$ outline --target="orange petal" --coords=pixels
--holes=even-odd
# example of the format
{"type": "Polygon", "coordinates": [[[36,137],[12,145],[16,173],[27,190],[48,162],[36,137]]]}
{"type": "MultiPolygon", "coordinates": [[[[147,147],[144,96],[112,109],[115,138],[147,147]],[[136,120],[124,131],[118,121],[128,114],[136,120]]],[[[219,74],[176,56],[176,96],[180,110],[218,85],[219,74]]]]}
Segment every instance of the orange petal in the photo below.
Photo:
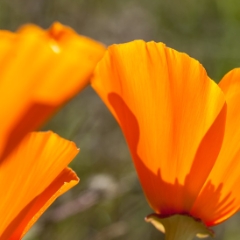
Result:
{"type": "Polygon", "coordinates": [[[208,180],[202,190],[198,200],[194,206],[192,212],[200,217],[207,219],[208,225],[214,225],[223,221],[240,209],[240,195],[239,191],[240,177],[240,129],[239,125],[240,121],[240,113],[239,109],[240,103],[240,68],[231,71],[225,75],[219,84],[219,86],[224,93],[227,105],[227,114],[225,132],[223,143],[218,158],[212,171],[208,178],[208,180]],[[211,192],[210,189],[209,185],[212,185],[211,192]],[[211,208],[211,214],[208,213],[211,208]]]}
{"type": "Polygon", "coordinates": [[[220,89],[207,75],[205,70],[200,63],[187,55],[166,47],[161,43],[135,41],[126,44],[114,45],[110,47],[104,57],[97,66],[92,81],[92,85],[111,111],[119,123],[126,137],[143,189],[150,204],[155,211],[163,214],[180,213],[189,211],[215,161],[221,146],[225,122],[226,107],[224,97],[220,89]],[[213,142],[215,133],[220,138],[213,142]],[[214,151],[205,157],[205,151],[214,151]],[[197,190],[192,189],[193,184],[197,184],[197,190]],[[197,178],[193,175],[199,170],[197,178]],[[207,162],[207,168],[201,163],[207,162]],[[193,163],[195,167],[192,169],[193,163]]]}
{"type": "MultiPolygon", "coordinates": [[[[12,235],[8,240],[20,239],[24,236],[31,227],[38,219],[57,198],[64,193],[77,184],[79,180],[76,174],[69,168],[65,168],[53,182],[38,196],[29,203],[14,220],[10,226],[8,226],[9,232],[6,229],[4,233],[8,236],[12,235]],[[16,221],[19,224],[14,233],[11,232],[12,228],[15,224],[16,221]]],[[[7,238],[1,237],[5,240],[7,238]]]]}
{"type": "Polygon", "coordinates": [[[3,194],[0,197],[0,220],[1,224],[0,231],[0,239],[8,239],[12,234],[19,236],[25,233],[28,229],[37,219],[43,212],[57,197],[76,184],[78,180],[76,175],[66,168],[66,167],[79,152],[74,143],[61,138],[57,135],[51,132],[42,132],[40,133],[32,133],[28,134],[8,157],[0,166],[0,188],[3,194]]]}
{"type": "Polygon", "coordinates": [[[92,40],[82,36],[77,35],[73,30],[56,22],[49,30],[45,31],[33,25],[27,25],[16,33],[12,33],[5,31],[0,31],[0,62],[1,66],[0,79],[0,98],[1,136],[0,134],[1,141],[0,154],[4,158],[21,139],[26,133],[35,129],[47,119],[59,106],[63,104],[75,95],[87,84],[89,79],[96,64],[103,55],[105,48],[100,44],[92,40]]]}

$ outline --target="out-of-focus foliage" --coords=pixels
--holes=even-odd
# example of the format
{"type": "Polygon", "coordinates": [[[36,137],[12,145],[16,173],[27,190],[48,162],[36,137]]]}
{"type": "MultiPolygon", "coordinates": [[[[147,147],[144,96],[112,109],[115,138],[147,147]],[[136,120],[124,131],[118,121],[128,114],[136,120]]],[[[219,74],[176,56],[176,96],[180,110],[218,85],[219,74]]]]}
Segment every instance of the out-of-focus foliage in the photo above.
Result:
{"type": "MultiPolygon", "coordinates": [[[[123,240],[142,239],[146,240],[163,239],[163,235],[154,229],[151,225],[144,222],[144,217],[151,212],[145,199],[140,186],[124,139],[117,124],[96,94],[88,87],[58,113],[43,129],[51,129],[64,137],[75,141],[82,151],[71,166],[77,172],[81,179],[80,184],[62,197],[48,210],[24,239],[29,240],[44,240],[48,239],[73,240],[123,240]]],[[[24,23],[32,22],[46,28],[50,26],[52,22],[57,21],[72,27],[78,32],[100,41],[107,45],[138,39],[162,41],[171,47],[184,52],[197,59],[204,65],[208,72],[209,76],[217,81],[229,70],[240,65],[240,2],[236,0],[204,0],[200,1],[186,0],[120,0],[9,0],[0,0],[0,28],[14,30],[24,23]]],[[[237,215],[216,228],[216,240],[237,240],[240,236],[240,216],[237,215]]]]}

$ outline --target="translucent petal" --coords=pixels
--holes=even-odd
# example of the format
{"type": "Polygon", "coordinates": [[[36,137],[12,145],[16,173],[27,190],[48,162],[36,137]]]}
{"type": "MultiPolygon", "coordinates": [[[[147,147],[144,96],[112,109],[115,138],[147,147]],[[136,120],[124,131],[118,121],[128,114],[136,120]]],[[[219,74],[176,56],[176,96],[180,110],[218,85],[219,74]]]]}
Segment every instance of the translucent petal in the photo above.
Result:
{"type": "Polygon", "coordinates": [[[221,222],[228,218],[239,210],[240,202],[239,184],[240,184],[240,131],[240,113],[239,109],[240,103],[240,68],[231,71],[225,75],[219,84],[219,86],[224,93],[227,105],[227,113],[225,133],[222,147],[217,160],[198,198],[192,210],[192,213],[207,220],[208,225],[213,225],[221,222]],[[211,209],[211,214],[208,213],[211,209]]]}
{"type": "Polygon", "coordinates": [[[22,232],[29,222],[34,222],[33,216],[37,219],[51,202],[58,196],[69,188],[76,184],[78,180],[75,174],[70,174],[70,170],[64,170],[68,164],[69,164],[79,151],[76,147],[74,143],[61,138],[57,135],[51,132],[42,132],[38,133],[32,133],[28,134],[8,157],[0,166],[0,188],[2,193],[0,196],[0,220],[1,224],[0,231],[0,239],[8,239],[15,230],[19,233],[19,231],[22,232]],[[23,227],[21,224],[24,222],[23,227]],[[19,225],[21,225],[20,230],[19,225]]]}
{"type": "Polygon", "coordinates": [[[163,43],[135,41],[126,44],[114,45],[110,47],[104,57],[99,63],[95,71],[92,81],[92,85],[111,111],[121,126],[129,146],[143,189],[150,204],[155,211],[162,214],[180,213],[189,211],[214,164],[222,143],[225,121],[226,109],[224,96],[221,90],[207,75],[205,70],[200,63],[187,55],[166,47],[163,43]],[[213,153],[206,155],[206,150],[213,153]],[[192,187],[197,184],[196,190],[192,187]],[[198,172],[197,177],[194,175],[198,172]]]}
{"type": "Polygon", "coordinates": [[[92,40],[82,36],[77,35],[73,30],[56,22],[49,30],[45,31],[33,25],[27,25],[16,33],[12,33],[7,31],[0,31],[0,63],[1,67],[0,76],[0,119],[1,117],[0,137],[1,141],[0,152],[1,159],[5,158],[13,148],[27,132],[34,130],[40,126],[45,120],[63,104],[79,92],[87,84],[90,77],[96,64],[102,56],[105,50],[102,45],[92,40]]]}

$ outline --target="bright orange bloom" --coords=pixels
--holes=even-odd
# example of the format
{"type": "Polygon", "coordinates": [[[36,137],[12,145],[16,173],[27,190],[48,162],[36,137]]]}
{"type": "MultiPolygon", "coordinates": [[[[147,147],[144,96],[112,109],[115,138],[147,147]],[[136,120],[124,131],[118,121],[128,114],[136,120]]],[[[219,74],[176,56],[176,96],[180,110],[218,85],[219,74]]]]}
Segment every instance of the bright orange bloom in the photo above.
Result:
{"type": "Polygon", "coordinates": [[[240,179],[240,113],[239,109],[240,99],[240,69],[236,69],[227,74],[218,85],[208,77],[205,70],[199,62],[160,43],[137,41],[124,44],[114,45],[109,48],[103,59],[99,62],[92,80],[92,85],[116,118],[122,129],[130,149],[141,184],[150,205],[156,213],[165,216],[176,214],[187,214],[202,220],[208,227],[220,223],[235,213],[240,208],[240,195],[239,191],[240,179]]]}
{"type": "Polygon", "coordinates": [[[51,132],[44,132],[34,133],[34,132],[26,135],[19,145],[16,147],[0,165],[0,187],[1,191],[0,198],[0,240],[14,240],[21,239],[23,236],[55,199],[72,187],[77,184],[79,180],[76,174],[67,166],[79,151],[76,147],[74,143],[61,138],[57,135],[51,132]]]}
{"type": "Polygon", "coordinates": [[[81,90],[87,83],[96,64],[102,56],[105,50],[102,45],[90,39],[77,35],[73,30],[56,22],[49,30],[45,31],[34,25],[26,25],[16,33],[5,31],[0,31],[0,62],[1,66],[0,77],[0,114],[1,118],[0,135],[0,188],[1,192],[0,199],[0,240],[13,240],[20,239],[33,224],[56,198],[75,185],[79,180],[75,173],[66,166],[78,152],[74,143],[65,140],[50,132],[42,133],[28,133],[38,127],[57,109],[81,90]]]}
{"type": "Polygon", "coordinates": [[[1,67],[0,76],[0,117],[1,121],[0,134],[1,143],[0,150],[0,156],[2,160],[21,139],[27,132],[34,130],[48,118],[59,106],[63,104],[75,95],[87,84],[89,79],[96,64],[100,59],[104,53],[105,49],[101,44],[82,36],[77,35],[73,30],[58,23],[54,23],[50,29],[46,31],[34,25],[27,25],[21,28],[16,34],[8,31],[0,31],[0,63],[1,67]]]}

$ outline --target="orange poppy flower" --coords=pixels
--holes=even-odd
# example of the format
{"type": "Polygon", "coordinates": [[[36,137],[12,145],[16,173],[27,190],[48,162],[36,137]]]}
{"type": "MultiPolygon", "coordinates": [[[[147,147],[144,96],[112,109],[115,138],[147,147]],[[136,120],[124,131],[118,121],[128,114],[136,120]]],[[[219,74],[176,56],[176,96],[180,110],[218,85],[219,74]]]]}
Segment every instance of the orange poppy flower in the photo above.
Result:
{"type": "Polygon", "coordinates": [[[79,151],[76,147],[74,143],[61,138],[57,135],[51,132],[34,132],[26,135],[19,145],[16,147],[0,165],[0,187],[1,191],[0,200],[0,240],[12,240],[21,239],[29,229],[56,198],[78,183],[79,180],[76,174],[67,166],[79,151]]]}
{"type": "Polygon", "coordinates": [[[199,62],[185,54],[177,52],[161,43],[150,42],[146,43],[140,40],[124,44],[110,46],[107,52],[96,68],[92,81],[92,85],[108,107],[121,126],[130,149],[141,184],[149,204],[157,215],[161,217],[177,214],[188,215],[200,220],[207,226],[215,225],[225,220],[235,213],[240,208],[240,196],[238,187],[240,183],[240,144],[240,127],[238,127],[240,120],[239,104],[240,100],[240,69],[236,69],[227,74],[218,85],[208,77],[205,70],[199,62]]]}
{"type": "Polygon", "coordinates": [[[75,173],[66,166],[74,157],[78,151],[74,143],[65,140],[50,132],[44,133],[27,133],[39,127],[54,111],[80,91],[87,83],[97,62],[102,56],[105,50],[102,45],[90,39],[77,35],[73,30],[56,22],[49,30],[45,31],[35,25],[26,25],[16,33],[5,31],[0,31],[0,62],[1,66],[0,77],[0,114],[1,118],[0,137],[1,141],[0,152],[0,187],[1,191],[0,202],[0,240],[12,239],[20,239],[32,225],[55,199],[76,184],[79,180],[75,173]]]}
{"type": "Polygon", "coordinates": [[[0,116],[1,120],[0,135],[1,142],[0,151],[0,156],[3,160],[27,132],[34,130],[48,118],[59,106],[63,104],[75,95],[87,84],[89,79],[96,64],[100,59],[105,51],[103,45],[85,37],[77,35],[73,30],[58,23],[55,23],[46,31],[34,25],[27,25],[22,27],[16,34],[8,31],[0,31],[0,63],[1,67],[0,76],[0,116]]]}

